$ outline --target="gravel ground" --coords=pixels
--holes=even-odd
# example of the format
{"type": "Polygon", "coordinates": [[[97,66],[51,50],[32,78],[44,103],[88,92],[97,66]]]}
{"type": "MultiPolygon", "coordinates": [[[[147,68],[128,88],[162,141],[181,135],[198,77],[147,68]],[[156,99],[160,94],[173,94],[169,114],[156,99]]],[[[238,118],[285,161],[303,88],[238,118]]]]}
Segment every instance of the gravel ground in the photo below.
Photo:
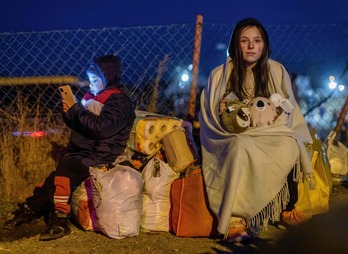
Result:
{"type": "MultiPolygon", "coordinates": [[[[260,236],[247,244],[238,246],[223,242],[219,239],[199,238],[188,238],[176,237],[168,232],[156,233],[148,233],[140,232],[139,236],[122,239],[118,240],[109,238],[101,234],[89,231],[84,231],[73,225],[71,234],[60,239],[47,242],[43,242],[39,241],[39,234],[44,228],[43,220],[33,221],[30,225],[25,225],[13,231],[0,230],[0,253],[23,253],[48,254],[52,253],[57,254],[62,253],[66,254],[81,253],[96,253],[100,254],[113,253],[193,253],[271,253],[271,250],[279,238],[288,232],[269,225],[268,232],[261,232],[260,236]]],[[[330,210],[348,203],[348,189],[342,186],[338,186],[333,190],[330,201],[330,210]]],[[[16,204],[0,203],[1,226],[4,221],[7,213],[15,208],[16,204]]]]}

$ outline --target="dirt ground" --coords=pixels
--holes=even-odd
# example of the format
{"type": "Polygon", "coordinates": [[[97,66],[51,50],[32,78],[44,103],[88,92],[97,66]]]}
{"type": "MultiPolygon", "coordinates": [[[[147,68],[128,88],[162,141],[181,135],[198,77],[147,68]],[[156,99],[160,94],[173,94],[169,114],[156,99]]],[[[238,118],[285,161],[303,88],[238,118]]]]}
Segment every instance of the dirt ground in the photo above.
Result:
{"type": "MultiPolygon", "coordinates": [[[[100,254],[113,253],[215,253],[219,254],[226,253],[272,253],[273,248],[281,237],[288,233],[286,230],[278,229],[270,225],[267,232],[261,232],[260,236],[247,244],[238,246],[221,241],[221,239],[197,238],[188,238],[176,237],[168,232],[156,233],[148,233],[140,232],[139,236],[122,239],[111,239],[101,234],[89,231],[84,231],[72,225],[72,233],[69,235],[57,240],[46,242],[39,241],[39,234],[44,228],[44,224],[42,220],[38,220],[12,231],[0,229],[0,253],[20,253],[51,254],[96,253],[100,254]]],[[[334,187],[330,200],[330,211],[343,204],[348,204],[348,189],[342,186],[334,187]]],[[[6,214],[15,208],[17,204],[0,204],[1,224],[5,221],[6,214]]],[[[328,230],[324,228],[317,230],[328,230]]],[[[297,252],[288,252],[291,253],[299,253],[297,252]]],[[[338,225],[341,222],[337,221],[338,225]]]]}

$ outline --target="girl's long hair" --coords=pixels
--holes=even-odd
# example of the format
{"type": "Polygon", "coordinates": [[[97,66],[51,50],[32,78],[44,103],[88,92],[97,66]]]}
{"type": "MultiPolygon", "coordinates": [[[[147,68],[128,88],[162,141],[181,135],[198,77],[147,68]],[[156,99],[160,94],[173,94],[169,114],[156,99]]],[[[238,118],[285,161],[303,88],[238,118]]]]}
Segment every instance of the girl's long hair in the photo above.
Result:
{"type": "Polygon", "coordinates": [[[237,23],[235,27],[231,38],[229,47],[228,52],[233,61],[233,67],[231,75],[228,82],[226,91],[226,95],[232,91],[242,100],[247,97],[246,93],[242,87],[246,76],[246,66],[243,59],[242,52],[240,44],[240,37],[242,32],[246,28],[255,26],[259,31],[264,42],[264,48],[260,58],[252,69],[255,80],[255,97],[259,96],[268,98],[271,95],[268,89],[269,75],[268,71],[269,69],[268,60],[270,56],[271,51],[268,34],[262,24],[257,20],[253,18],[248,18],[242,20],[237,23]]]}

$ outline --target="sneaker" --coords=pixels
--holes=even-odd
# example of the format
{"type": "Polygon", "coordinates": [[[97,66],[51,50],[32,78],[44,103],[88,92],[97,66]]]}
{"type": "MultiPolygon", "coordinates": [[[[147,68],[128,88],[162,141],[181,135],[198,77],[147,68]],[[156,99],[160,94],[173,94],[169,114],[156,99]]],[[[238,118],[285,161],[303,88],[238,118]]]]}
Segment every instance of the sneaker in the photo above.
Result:
{"type": "Polygon", "coordinates": [[[296,209],[294,209],[290,211],[284,211],[281,213],[279,225],[278,227],[283,227],[286,229],[300,224],[308,220],[308,218],[300,211],[296,209]]]}
{"type": "Polygon", "coordinates": [[[39,240],[42,241],[47,241],[57,239],[62,237],[71,233],[71,230],[69,224],[69,218],[68,214],[65,214],[57,210],[56,210],[52,213],[50,213],[49,217],[48,222],[45,229],[41,234],[39,240]]]}
{"type": "Polygon", "coordinates": [[[224,240],[230,243],[234,243],[238,244],[239,243],[250,239],[251,237],[248,232],[247,229],[245,220],[241,218],[237,218],[239,219],[235,219],[231,222],[226,234],[225,233],[224,240]]]}
{"type": "Polygon", "coordinates": [[[12,217],[12,218],[6,221],[3,226],[4,229],[10,230],[14,229],[19,226],[23,224],[26,224],[31,222],[37,217],[34,211],[29,208],[27,204],[28,203],[18,203],[18,208],[12,212],[11,211],[12,217]]]}

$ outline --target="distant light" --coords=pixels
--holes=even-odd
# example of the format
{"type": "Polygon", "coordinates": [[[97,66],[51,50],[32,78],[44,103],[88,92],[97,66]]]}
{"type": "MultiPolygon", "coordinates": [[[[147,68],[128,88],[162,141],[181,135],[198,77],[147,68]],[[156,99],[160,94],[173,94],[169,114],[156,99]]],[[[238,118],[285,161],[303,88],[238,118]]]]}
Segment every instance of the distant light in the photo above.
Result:
{"type": "Polygon", "coordinates": [[[189,65],[188,66],[188,70],[190,70],[190,72],[193,68],[193,65],[191,64],[189,65]]]}
{"type": "Polygon", "coordinates": [[[332,82],[336,79],[335,78],[334,76],[330,76],[329,79],[330,82],[332,82]]]}
{"type": "Polygon", "coordinates": [[[218,43],[215,45],[215,49],[218,50],[225,50],[227,47],[228,46],[224,43],[218,43]]]}
{"type": "Polygon", "coordinates": [[[43,131],[15,131],[17,132],[12,132],[12,135],[18,137],[18,136],[35,137],[41,137],[45,136],[45,132],[43,131]]]}
{"type": "Polygon", "coordinates": [[[181,79],[184,83],[185,82],[189,80],[189,75],[186,73],[185,73],[181,75],[181,79]]]}
{"type": "Polygon", "coordinates": [[[45,136],[45,133],[42,131],[33,131],[30,135],[30,137],[41,137],[45,136]]]}
{"type": "Polygon", "coordinates": [[[345,88],[344,85],[339,85],[338,88],[338,90],[342,92],[345,88]]]}
{"type": "Polygon", "coordinates": [[[337,83],[332,81],[329,83],[329,88],[331,89],[335,89],[337,87],[337,83]]]}
{"type": "Polygon", "coordinates": [[[180,89],[184,89],[186,87],[185,82],[179,82],[179,84],[178,84],[180,89]]]}
{"type": "Polygon", "coordinates": [[[17,131],[16,132],[12,132],[12,135],[17,137],[18,136],[22,135],[21,134],[21,132],[17,131]]]}

